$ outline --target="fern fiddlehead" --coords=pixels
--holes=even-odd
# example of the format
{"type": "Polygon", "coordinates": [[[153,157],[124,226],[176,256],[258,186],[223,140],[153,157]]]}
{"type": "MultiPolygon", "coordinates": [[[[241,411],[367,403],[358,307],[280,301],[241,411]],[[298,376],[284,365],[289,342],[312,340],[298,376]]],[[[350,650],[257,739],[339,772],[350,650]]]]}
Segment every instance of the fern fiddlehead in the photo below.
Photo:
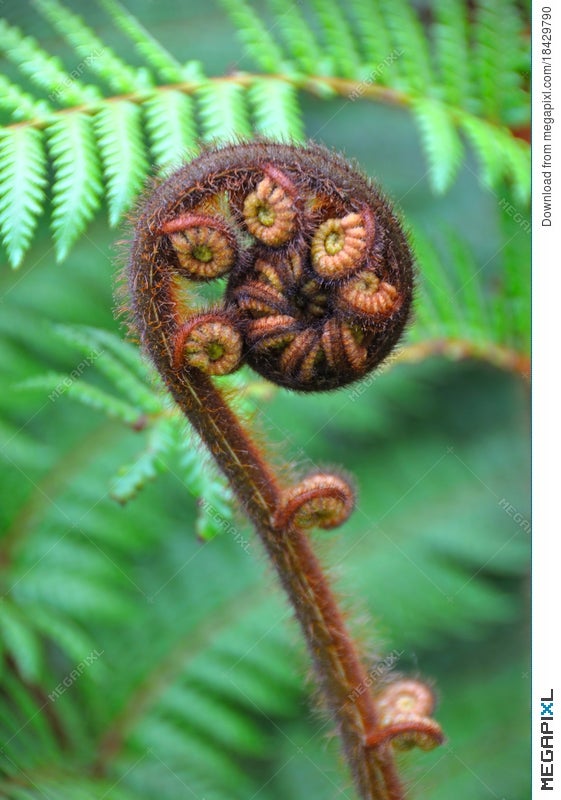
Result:
{"type": "Polygon", "coordinates": [[[412,260],[407,240],[393,211],[379,191],[339,156],[317,146],[304,147],[258,142],[211,148],[148,193],[138,212],[127,276],[133,322],[143,344],[176,401],[216,459],[256,529],[301,624],[327,706],[335,721],[359,793],[370,800],[398,800],[404,793],[393,761],[393,748],[434,747],[443,740],[439,726],[431,720],[432,694],[420,681],[403,681],[365,691],[372,683],[307,536],[309,527],[332,528],[346,521],[354,506],[354,491],[343,476],[322,472],[310,475],[295,486],[283,487],[248,431],[228,405],[211,377],[230,373],[244,363],[278,385],[306,392],[331,390],[365,376],[392,350],[407,321],[413,286],[412,260]],[[222,304],[196,305],[196,288],[228,276],[222,304]]]}

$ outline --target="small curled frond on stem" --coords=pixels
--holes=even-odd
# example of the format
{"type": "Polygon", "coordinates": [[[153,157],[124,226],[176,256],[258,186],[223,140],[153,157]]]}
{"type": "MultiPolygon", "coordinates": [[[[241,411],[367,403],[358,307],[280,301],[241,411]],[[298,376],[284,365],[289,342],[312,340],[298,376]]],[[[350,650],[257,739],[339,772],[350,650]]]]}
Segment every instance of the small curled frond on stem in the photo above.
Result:
{"type": "Polygon", "coordinates": [[[293,486],[282,485],[244,424],[237,418],[213,380],[245,364],[281,387],[304,392],[329,391],[360,379],[381,363],[398,341],[408,319],[413,289],[413,269],[411,251],[397,217],[378,189],[343,158],[317,145],[296,146],[260,141],[210,149],[150,190],[139,207],[126,275],[134,327],[170,391],[217,461],[257,532],[301,625],[325,702],[336,725],[359,795],[366,800],[400,800],[404,795],[394,761],[393,749],[434,746],[443,740],[439,727],[430,717],[434,703],[430,690],[418,681],[395,681],[384,688],[374,685],[306,534],[313,527],[330,529],[341,525],[353,511],[354,490],[342,475],[318,471],[293,486]],[[190,302],[190,289],[220,278],[226,282],[223,303],[202,310],[190,302]]]}

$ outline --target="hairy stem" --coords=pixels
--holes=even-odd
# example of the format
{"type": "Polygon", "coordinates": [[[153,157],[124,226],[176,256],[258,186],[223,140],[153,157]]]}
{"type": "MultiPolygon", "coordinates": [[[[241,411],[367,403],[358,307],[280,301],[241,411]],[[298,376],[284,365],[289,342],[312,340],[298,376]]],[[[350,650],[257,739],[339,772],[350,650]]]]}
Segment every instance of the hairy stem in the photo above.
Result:
{"type": "Polygon", "coordinates": [[[370,682],[322,568],[310,545],[306,534],[294,525],[280,531],[273,526],[272,518],[280,499],[276,478],[255,447],[252,441],[209,378],[197,370],[191,370],[188,379],[170,386],[175,399],[210,450],[231,484],[255,527],[300,623],[324,697],[337,724],[345,752],[361,796],[367,800],[400,800],[402,792],[388,747],[365,748],[365,738],[377,727],[377,718],[371,694],[366,689],[370,682]]]}
{"type": "Polygon", "coordinates": [[[402,333],[410,307],[413,285],[412,260],[406,237],[390,207],[362,175],[350,172],[348,163],[320,148],[264,143],[242,143],[203,153],[200,158],[182,167],[148,195],[136,223],[127,277],[135,328],[173,396],[221,468],[255,528],[301,625],[326,704],[336,724],[357,788],[363,800],[401,800],[403,793],[394,766],[392,747],[436,746],[443,740],[438,726],[427,718],[434,704],[429,689],[399,686],[386,700],[367,674],[325,576],[305,533],[310,527],[334,528],[346,520],[354,504],[353,490],[340,475],[318,472],[289,487],[282,486],[267,461],[210,377],[238,368],[240,359],[277,384],[301,391],[329,391],[367,374],[388,355],[402,333]],[[178,281],[205,282],[230,272],[222,306],[214,306],[204,313],[188,305],[178,281]],[[344,186],[349,199],[343,203],[340,186],[344,186]]]}

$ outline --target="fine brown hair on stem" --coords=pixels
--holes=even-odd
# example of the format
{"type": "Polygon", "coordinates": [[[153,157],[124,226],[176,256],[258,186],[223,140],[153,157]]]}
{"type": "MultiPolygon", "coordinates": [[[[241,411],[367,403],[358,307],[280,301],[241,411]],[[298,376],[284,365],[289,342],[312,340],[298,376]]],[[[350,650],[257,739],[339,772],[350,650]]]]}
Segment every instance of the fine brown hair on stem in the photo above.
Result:
{"type": "Polygon", "coordinates": [[[391,352],[407,323],[413,291],[413,262],[407,239],[392,208],[376,186],[340,156],[316,145],[299,146],[260,141],[210,148],[149,191],[139,206],[126,276],[133,322],[141,341],[174,398],[216,460],[254,526],[301,626],[325,703],[335,723],[357,790],[364,800],[400,800],[404,795],[394,760],[394,750],[418,746],[427,750],[443,741],[440,728],[430,717],[434,703],[431,691],[419,681],[395,681],[380,687],[368,672],[308,538],[309,528],[333,528],[345,522],[354,507],[354,490],[342,475],[318,471],[294,485],[285,485],[273,471],[251,433],[232,411],[213,379],[246,364],[278,385],[302,392],[329,391],[364,377],[391,352]],[[227,279],[223,303],[201,310],[178,296],[178,284],[194,287],[221,277],[227,279]]]}

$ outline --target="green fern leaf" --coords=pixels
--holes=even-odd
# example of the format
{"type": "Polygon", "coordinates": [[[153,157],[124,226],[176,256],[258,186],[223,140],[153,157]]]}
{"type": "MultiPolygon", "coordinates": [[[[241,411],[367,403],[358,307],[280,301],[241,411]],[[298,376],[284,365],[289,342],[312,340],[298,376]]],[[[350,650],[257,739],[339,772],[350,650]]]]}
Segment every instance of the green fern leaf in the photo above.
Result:
{"type": "Polygon", "coordinates": [[[508,130],[504,129],[498,143],[504,153],[505,173],[506,179],[511,181],[515,200],[523,206],[528,206],[531,194],[531,153],[530,148],[526,142],[513,136],[508,130]]]}
{"type": "Polygon", "coordinates": [[[453,338],[462,336],[462,312],[458,305],[456,290],[448,275],[436,248],[433,242],[426,235],[415,229],[414,238],[414,245],[421,269],[420,273],[424,287],[424,295],[430,297],[431,304],[435,311],[434,317],[438,324],[440,336],[453,338]]]}
{"type": "Polygon", "coordinates": [[[234,499],[231,490],[222,476],[217,474],[215,481],[209,481],[208,485],[204,487],[204,492],[199,501],[199,511],[196,522],[196,534],[203,541],[209,541],[226,532],[235,534],[240,538],[232,521],[232,510],[234,499]]]}
{"type": "Polygon", "coordinates": [[[476,57],[473,62],[475,75],[474,76],[478,86],[478,94],[482,108],[486,116],[497,119],[500,112],[501,98],[497,87],[500,80],[498,75],[497,64],[497,32],[502,24],[502,16],[499,9],[499,4],[493,0],[479,0],[477,11],[477,23],[474,27],[476,57]]]}
{"type": "Polygon", "coordinates": [[[18,86],[10,81],[4,76],[0,74],[0,108],[6,109],[15,120],[38,120],[43,121],[52,113],[53,109],[45,100],[38,100],[31,95],[25,92],[18,86]]]}
{"type": "Polygon", "coordinates": [[[280,48],[271,35],[269,29],[264,25],[251,7],[243,0],[220,0],[221,4],[226,10],[236,26],[249,54],[264,71],[269,72],[283,71],[284,56],[280,48]]]}
{"type": "Polygon", "coordinates": [[[207,82],[196,93],[203,132],[203,138],[207,141],[231,141],[237,138],[249,136],[251,131],[248,116],[246,97],[246,91],[239,85],[229,82],[207,82]]]}
{"type": "Polygon", "coordinates": [[[71,105],[90,102],[99,99],[101,94],[97,87],[82,85],[78,78],[68,74],[60,60],[42,49],[35,39],[23,35],[18,28],[10,26],[5,20],[0,20],[0,37],[1,47],[7,56],[19,69],[24,75],[32,80],[35,84],[49,93],[49,101],[71,105]]]}
{"type": "Polygon", "coordinates": [[[41,650],[37,637],[17,607],[7,598],[3,598],[0,604],[0,633],[6,649],[14,660],[23,679],[32,682],[38,681],[42,671],[43,664],[41,650]]]}
{"type": "Polygon", "coordinates": [[[480,162],[481,176],[484,184],[491,188],[498,184],[503,171],[504,157],[499,147],[496,134],[497,130],[495,126],[475,116],[464,114],[460,116],[460,124],[473,147],[480,162]]]}
{"type": "MultiPolygon", "coordinates": [[[[58,615],[53,614],[52,610],[39,605],[29,604],[26,608],[26,612],[35,630],[45,636],[63,652],[73,664],[79,664],[96,650],[93,640],[71,620],[58,615]]],[[[94,672],[93,675],[98,675],[99,671],[104,669],[101,661],[97,667],[98,672],[94,672]]],[[[88,671],[83,674],[89,675],[93,674],[88,671]]]]}
{"type": "Polygon", "coordinates": [[[110,226],[115,226],[124,214],[133,204],[147,176],[149,167],[146,155],[141,122],[141,110],[136,104],[126,101],[119,101],[104,106],[95,116],[94,124],[99,144],[103,165],[109,209],[110,226]]]}
{"type": "Polygon", "coordinates": [[[176,419],[161,421],[151,427],[149,434],[146,448],[129,464],[121,468],[118,473],[111,482],[110,492],[113,499],[122,504],[134,498],[146,484],[167,468],[163,459],[175,445],[173,430],[176,425],[176,419]]]}
{"type": "MultiPolygon", "coordinates": [[[[4,730],[2,756],[8,756],[0,761],[2,774],[22,775],[19,766],[23,753],[38,750],[47,758],[56,759],[60,754],[60,748],[54,731],[43,713],[44,703],[37,697],[36,688],[25,686],[11,670],[6,672],[3,680],[6,702],[0,703],[0,725],[4,730]]],[[[17,798],[17,794],[12,795],[17,798]]]]}
{"type": "Polygon", "coordinates": [[[481,275],[482,268],[477,263],[469,246],[456,234],[452,231],[448,231],[446,235],[447,250],[450,254],[459,286],[455,293],[459,306],[462,310],[465,323],[463,334],[467,339],[482,342],[494,341],[493,321],[488,308],[488,298],[483,290],[481,275]]]}
{"type": "Polygon", "coordinates": [[[145,29],[143,25],[116,0],[98,0],[101,6],[109,13],[113,20],[135,44],[138,51],[155,70],[164,81],[175,83],[186,79],[185,71],[181,64],[145,29]]]}
{"type": "Polygon", "coordinates": [[[268,0],[283,38],[288,49],[298,66],[307,74],[323,74],[325,70],[325,55],[320,48],[312,30],[308,23],[303,17],[298,7],[299,4],[288,4],[283,0],[268,0]]]}
{"type": "Polygon", "coordinates": [[[500,127],[471,115],[463,114],[460,118],[460,123],[480,160],[482,177],[484,183],[491,189],[497,189],[500,185],[501,179],[506,179],[512,182],[516,197],[520,203],[526,204],[530,196],[530,150],[527,143],[515,137],[508,128],[500,127]]]}
{"type": "Polygon", "coordinates": [[[63,394],[93,409],[104,412],[108,417],[119,420],[128,425],[134,426],[138,421],[140,415],[136,408],[104,391],[81,380],[73,380],[71,376],[61,373],[50,372],[45,375],[31,378],[18,384],[16,388],[23,391],[38,390],[49,392],[50,399],[55,399],[63,394]]]}
{"type": "Polygon", "coordinates": [[[46,157],[41,133],[34,128],[24,127],[7,129],[0,132],[0,226],[4,243],[12,266],[18,267],[32,241],[39,216],[42,212],[46,179],[46,157]]]}
{"type": "Polygon", "coordinates": [[[74,113],[56,119],[47,129],[48,142],[53,162],[54,170],[52,230],[56,246],[57,258],[60,262],[65,258],[73,244],[83,232],[100,204],[102,192],[101,171],[91,118],[84,114],[74,113]]]}
{"type": "Polygon", "coordinates": [[[435,23],[433,27],[433,33],[435,41],[436,60],[442,85],[443,98],[452,105],[462,106],[471,94],[471,61],[468,44],[468,27],[465,0],[435,0],[435,23]]]}
{"type": "Polygon", "coordinates": [[[356,77],[360,69],[360,57],[355,45],[355,38],[337,0],[312,0],[312,5],[319,20],[329,55],[332,60],[335,74],[351,78],[356,77]]]}
{"type": "Polygon", "coordinates": [[[499,205],[501,209],[501,224],[505,244],[501,252],[503,262],[499,299],[496,305],[495,315],[501,336],[510,345],[525,353],[529,352],[531,339],[531,253],[530,220],[518,211],[505,196],[499,205]]]}
{"type": "Polygon", "coordinates": [[[282,141],[302,141],[305,137],[295,88],[287,82],[271,79],[261,79],[255,81],[250,88],[248,93],[250,102],[253,108],[254,126],[255,131],[262,135],[282,141]]]}
{"type": "Polygon", "coordinates": [[[462,161],[463,147],[452,118],[445,107],[436,100],[428,99],[419,99],[414,101],[413,108],[414,114],[419,127],[429,166],[429,172],[433,190],[438,194],[442,194],[451,186],[462,161]]]}
{"type": "Polygon", "coordinates": [[[388,71],[382,68],[385,62],[392,53],[392,45],[390,33],[386,26],[378,3],[370,0],[352,0],[351,4],[357,24],[359,34],[366,60],[369,64],[373,65],[376,71],[376,81],[380,83],[388,83],[388,71]]]}
{"type": "Polygon", "coordinates": [[[33,4],[38,10],[71,45],[82,60],[81,65],[88,68],[106,81],[113,90],[122,93],[148,89],[153,85],[153,80],[148,71],[144,69],[134,69],[121,59],[84,23],[80,17],[57,0],[32,0],[33,4]]]}
{"type": "Polygon", "coordinates": [[[416,13],[406,0],[394,0],[394,2],[382,3],[380,7],[385,19],[387,27],[391,33],[394,48],[399,52],[399,58],[396,63],[408,89],[424,97],[434,84],[430,55],[426,36],[416,13]]]}
{"type": "Polygon", "coordinates": [[[147,414],[157,413],[162,407],[159,397],[148,385],[148,381],[159,384],[154,377],[150,375],[146,366],[140,356],[139,352],[110,332],[87,326],[67,326],[57,325],[55,330],[56,335],[81,351],[86,357],[82,363],[89,366],[95,363],[97,370],[109,380],[113,387],[129,401],[147,414]]]}
{"type": "Polygon", "coordinates": [[[176,166],[195,149],[197,134],[194,116],[194,102],[192,98],[177,90],[171,90],[154,94],[143,105],[143,109],[146,116],[146,126],[150,141],[151,152],[157,165],[161,167],[176,166]]]}

